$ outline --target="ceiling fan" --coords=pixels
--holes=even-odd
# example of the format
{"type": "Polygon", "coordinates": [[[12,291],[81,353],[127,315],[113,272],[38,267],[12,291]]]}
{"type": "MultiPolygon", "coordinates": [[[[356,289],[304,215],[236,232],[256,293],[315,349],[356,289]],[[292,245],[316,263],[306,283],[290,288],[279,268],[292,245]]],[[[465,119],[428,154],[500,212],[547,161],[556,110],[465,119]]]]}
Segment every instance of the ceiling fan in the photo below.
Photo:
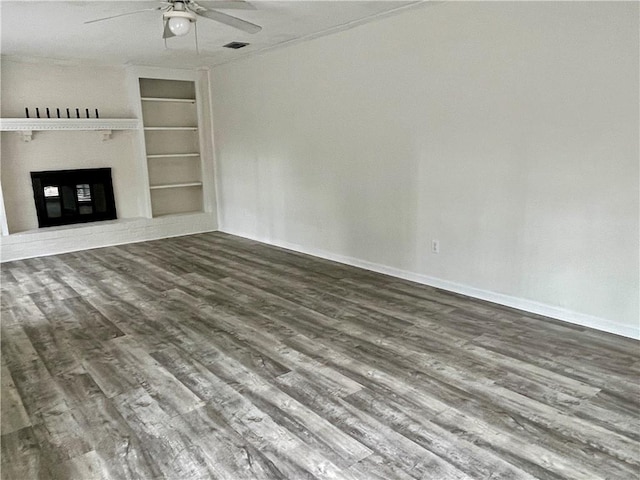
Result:
{"type": "Polygon", "coordinates": [[[198,17],[206,18],[252,34],[259,32],[262,28],[257,25],[233,16],[220,12],[214,9],[237,9],[254,10],[254,6],[243,0],[225,0],[202,1],[198,3],[193,0],[167,0],[162,2],[162,6],[140,10],[133,11],[107,17],[91,20],[83,23],[88,24],[108,20],[119,17],[150,11],[163,11],[164,30],[162,39],[166,39],[176,36],[185,36],[190,30],[191,24],[195,24],[198,17]],[[208,5],[206,7],[200,4],[208,5]]]}

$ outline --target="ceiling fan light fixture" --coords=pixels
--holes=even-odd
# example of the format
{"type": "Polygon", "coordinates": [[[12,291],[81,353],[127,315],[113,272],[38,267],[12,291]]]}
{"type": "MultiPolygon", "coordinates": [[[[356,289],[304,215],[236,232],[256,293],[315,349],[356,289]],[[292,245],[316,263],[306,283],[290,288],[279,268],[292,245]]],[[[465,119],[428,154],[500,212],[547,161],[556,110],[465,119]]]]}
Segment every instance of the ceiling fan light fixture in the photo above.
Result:
{"type": "Polygon", "coordinates": [[[183,36],[187,34],[190,30],[191,26],[191,22],[189,19],[181,17],[173,17],[168,20],[168,26],[170,30],[174,35],[179,36],[183,36]]]}
{"type": "Polygon", "coordinates": [[[196,22],[196,15],[189,11],[170,10],[163,15],[164,19],[167,23],[167,25],[172,34],[176,36],[183,36],[190,32],[192,22],[196,22]]]}

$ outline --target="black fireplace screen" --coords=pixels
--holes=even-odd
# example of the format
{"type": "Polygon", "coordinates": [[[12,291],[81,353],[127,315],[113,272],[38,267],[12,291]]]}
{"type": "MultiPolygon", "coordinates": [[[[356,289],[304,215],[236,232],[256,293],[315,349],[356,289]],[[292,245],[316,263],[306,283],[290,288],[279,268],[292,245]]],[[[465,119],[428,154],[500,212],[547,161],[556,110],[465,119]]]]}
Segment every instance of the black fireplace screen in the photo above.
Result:
{"type": "Polygon", "coordinates": [[[35,172],[31,172],[32,183],[39,227],[44,227],[117,219],[110,167],[96,169],[83,169],[35,172]]]}

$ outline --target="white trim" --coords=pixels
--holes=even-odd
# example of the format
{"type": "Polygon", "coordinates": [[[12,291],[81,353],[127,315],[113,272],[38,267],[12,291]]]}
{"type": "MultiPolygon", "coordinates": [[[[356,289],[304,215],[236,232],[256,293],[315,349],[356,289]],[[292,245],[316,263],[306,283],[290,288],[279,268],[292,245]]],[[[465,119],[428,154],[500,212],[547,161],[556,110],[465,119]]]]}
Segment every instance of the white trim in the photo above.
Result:
{"type": "Polygon", "coordinates": [[[211,161],[209,170],[213,177],[212,187],[213,189],[213,196],[212,200],[215,202],[213,206],[215,210],[217,220],[219,225],[222,217],[222,189],[220,177],[220,169],[218,161],[218,152],[216,146],[217,141],[215,134],[216,128],[214,110],[214,102],[213,93],[215,88],[211,76],[211,69],[200,70],[206,80],[207,91],[208,107],[207,113],[209,120],[207,127],[210,131],[210,148],[211,161]]]}
{"type": "Polygon", "coordinates": [[[217,222],[219,218],[218,211],[217,186],[217,179],[215,169],[214,150],[213,145],[214,141],[213,122],[213,111],[209,73],[209,69],[200,69],[196,71],[197,77],[196,84],[197,111],[199,130],[200,165],[201,177],[203,184],[203,207],[206,212],[212,213],[215,217],[217,222]]]}
{"type": "Polygon", "coordinates": [[[149,192],[149,184],[150,186],[146,153],[146,142],[144,132],[142,129],[143,125],[142,104],[139,100],[141,96],[139,81],[137,71],[131,67],[127,67],[126,70],[129,103],[134,109],[136,117],[139,119],[139,127],[137,133],[137,145],[135,159],[135,163],[137,167],[138,177],[140,181],[140,187],[145,193],[139,196],[139,210],[142,216],[148,218],[152,218],[152,213],[151,200],[149,192]]]}
{"type": "Polygon", "coordinates": [[[606,332],[630,338],[640,340],[640,324],[635,327],[618,323],[602,318],[526,299],[499,293],[425,275],[355,258],[313,248],[307,248],[300,245],[284,241],[274,241],[244,233],[221,228],[219,231],[279,247],[376,272],[407,280],[494,303],[531,313],[606,332]]]}
{"type": "Polygon", "coordinates": [[[3,237],[9,234],[8,226],[5,208],[4,203],[4,199],[1,182],[0,185],[0,233],[3,237]]]}

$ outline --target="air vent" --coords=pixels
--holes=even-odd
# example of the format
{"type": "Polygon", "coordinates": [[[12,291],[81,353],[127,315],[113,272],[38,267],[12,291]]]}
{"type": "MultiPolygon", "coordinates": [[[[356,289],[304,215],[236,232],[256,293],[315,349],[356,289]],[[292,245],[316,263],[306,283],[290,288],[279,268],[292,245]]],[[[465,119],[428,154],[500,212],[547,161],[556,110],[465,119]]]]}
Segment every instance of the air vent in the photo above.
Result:
{"type": "Polygon", "coordinates": [[[250,43],[238,42],[232,42],[225,45],[223,46],[226,48],[235,49],[239,49],[247,46],[250,43]]]}

